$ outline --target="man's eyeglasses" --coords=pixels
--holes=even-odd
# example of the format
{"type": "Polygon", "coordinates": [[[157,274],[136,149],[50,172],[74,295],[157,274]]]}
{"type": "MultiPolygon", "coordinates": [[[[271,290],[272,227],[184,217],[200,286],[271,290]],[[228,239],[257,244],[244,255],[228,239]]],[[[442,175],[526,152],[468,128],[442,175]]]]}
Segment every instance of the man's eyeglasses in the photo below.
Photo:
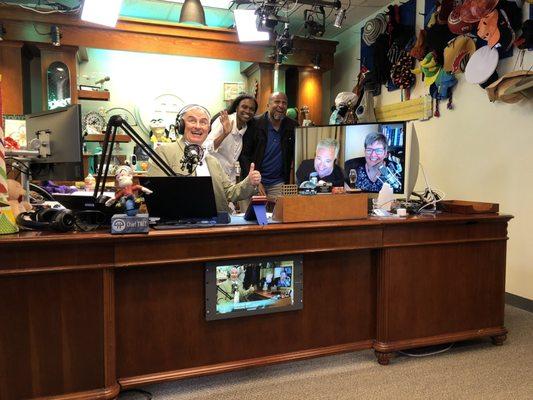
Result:
{"type": "Polygon", "coordinates": [[[367,155],[371,155],[373,152],[377,155],[380,156],[384,154],[385,152],[386,151],[382,148],[372,149],[374,148],[367,148],[366,147],[365,152],[367,155]]]}

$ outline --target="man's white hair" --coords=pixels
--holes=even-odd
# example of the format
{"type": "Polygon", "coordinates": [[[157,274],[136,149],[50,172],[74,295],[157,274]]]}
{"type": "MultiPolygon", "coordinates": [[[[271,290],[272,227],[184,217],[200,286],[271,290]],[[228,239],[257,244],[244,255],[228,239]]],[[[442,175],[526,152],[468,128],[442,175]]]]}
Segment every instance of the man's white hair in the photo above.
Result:
{"type": "Polygon", "coordinates": [[[330,138],[324,138],[326,139],[321,139],[318,143],[316,148],[317,152],[319,148],[323,148],[327,149],[334,148],[335,159],[336,158],[337,158],[339,150],[339,143],[336,139],[330,138]]]}

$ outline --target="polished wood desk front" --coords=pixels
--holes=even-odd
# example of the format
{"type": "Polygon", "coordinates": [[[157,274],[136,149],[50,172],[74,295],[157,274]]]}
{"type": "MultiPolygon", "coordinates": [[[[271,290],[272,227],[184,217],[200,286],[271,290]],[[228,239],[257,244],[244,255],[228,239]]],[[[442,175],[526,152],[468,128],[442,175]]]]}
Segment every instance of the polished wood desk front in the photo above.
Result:
{"type": "Polygon", "coordinates": [[[386,364],[394,351],[419,346],[489,336],[499,345],[505,340],[504,314],[505,266],[508,216],[486,215],[469,216],[441,215],[392,220],[375,218],[351,221],[247,226],[152,232],[147,235],[115,236],[105,233],[84,233],[62,234],[31,232],[0,237],[0,398],[4,400],[58,396],[62,399],[110,399],[116,397],[120,389],[155,382],[204,375],[255,366],[362,349],[375,349],[379,363],[386,364]],[[304,254],[304,306],[302,310],[206,322],[204,315],[204,263],[208,261],[284,254],[304,254]]]}

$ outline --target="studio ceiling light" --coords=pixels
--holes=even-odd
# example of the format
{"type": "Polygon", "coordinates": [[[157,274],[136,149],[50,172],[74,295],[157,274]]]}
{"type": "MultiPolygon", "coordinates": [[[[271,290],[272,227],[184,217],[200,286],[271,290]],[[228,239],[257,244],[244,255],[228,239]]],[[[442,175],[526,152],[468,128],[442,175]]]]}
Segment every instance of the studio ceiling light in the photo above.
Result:
{"type": "Polygon", "coordinates": [[[269,41],[269,32],[261,32],[257,30],[256,23],[256,17],[255,10],[243,10],[236,9],[234,12],[234,17],[238,35],[240,42],[259,41],[269,41]]]}
{"type": "Polygon", "coordinates": [[[84,3],[81,18],[84,21],[107,26],[115,27],[119,14],[123,0],[84,0],[84,3]]]}
{"type": "Polygon", "coordinates": [[[336,15],[335,22],[334,20],[333,26],[337,28],[341,28],[344,20],[346,17],[346,9],[339,9],[338,13],[336,15]]]}
{"type": "Polygon", "coordinates": [[[200,0],[185,0],[181,9],[179,21],[181,23],[189,23],[193,24],[206,25],[205,14],[203,7],[200,0]]]}
{"type": "MultiPolygon", "coordinates": [[[[233,0],[200,0],[201,3],[203,7],[215,8],[224,9],[229,9],[230,6],[233,0]]],[[[164,1],[172,3],[183,3],[186,1],[184,0],[162,0],[164,1]]]]}

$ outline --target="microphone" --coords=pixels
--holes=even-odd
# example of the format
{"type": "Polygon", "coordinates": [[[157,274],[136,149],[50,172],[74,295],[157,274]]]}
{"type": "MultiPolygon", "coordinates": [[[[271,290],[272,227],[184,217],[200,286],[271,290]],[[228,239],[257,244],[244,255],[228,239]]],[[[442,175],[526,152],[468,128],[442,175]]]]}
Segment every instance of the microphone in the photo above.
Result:
{"type": "Polygon", "coordinates": [[[105,77],[95,82],[96,85],[100,85],[106,82],[106,81],[110,81],[110,77],[109,76],[105,76],[105,77]]]}
{"type": "Polygon", "coordinates": [[[180,159],[181,167],[182,172],[186,167],[190,175],[193,172],[197,165],[202,165],[202,159],[204,154],[204,150],[200,145],[196,144],[187,144],[184,150],[184,154],[181,160],[180,159]]]}
{"type": "Polygon", "coordinates": [[[390,166],[383,164],[378,168],[381,174],[378,178],[384,183],[388,183],[393,189],[401,189],[401,183],[399,179],[399,174],[401,171],[401,166],[399,170],[391,163],[390,166]]]}

